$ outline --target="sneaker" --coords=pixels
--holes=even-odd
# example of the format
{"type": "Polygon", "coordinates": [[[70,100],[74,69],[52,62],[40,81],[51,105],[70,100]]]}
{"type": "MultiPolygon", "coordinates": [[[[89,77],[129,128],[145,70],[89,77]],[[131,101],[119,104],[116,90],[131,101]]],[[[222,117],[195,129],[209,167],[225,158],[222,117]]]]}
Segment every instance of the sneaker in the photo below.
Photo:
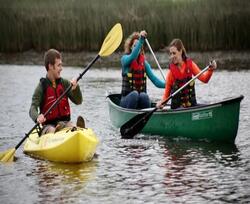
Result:
{"type": "Polygon", "coordinates": [[[58,132],[64,128],[66,127],[64,126],[66,126],[64,122],[60,121],[61,122],[58,122],[55,128],[55,133],[58,132]]]}
{"type": "Polygon", "coordinates": [[[85,122],[82,116],[78,116],[76,125],[78,126],[76,127],[85,128],[85,122]]]}

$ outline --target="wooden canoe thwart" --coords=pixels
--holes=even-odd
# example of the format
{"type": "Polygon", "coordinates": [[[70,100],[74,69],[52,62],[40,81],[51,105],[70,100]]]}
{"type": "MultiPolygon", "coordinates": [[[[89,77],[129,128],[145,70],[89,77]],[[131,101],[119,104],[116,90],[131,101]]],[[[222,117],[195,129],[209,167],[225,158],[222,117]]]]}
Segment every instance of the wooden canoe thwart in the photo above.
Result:
{"type": "MultiPolygon", "coordinates": [[[[197,140],[206,140],[220,142],[234,143],[238,129],[240,109],[240,102],[245,97],[241,96],[226,99],[222,101],[210,104],[196,106],[189,108],[182,108],[173,110],[169,109],[157,110],[153,114],[141,132],[146,134],[157,135],[161,135],[165,137],[182,137],[197,140]]],[[[140,110],[130,109],[126,109],[119,106],[121,95],[119,94],[109,94],[108,99],[109,113],[111,122],[115,127],[120,128],[121,126],[132,118],[139,114],[150,110],[151,109],[140,110]]],[[[154,108],[156,104],[152,104],[152,108],[154,108]]]]}

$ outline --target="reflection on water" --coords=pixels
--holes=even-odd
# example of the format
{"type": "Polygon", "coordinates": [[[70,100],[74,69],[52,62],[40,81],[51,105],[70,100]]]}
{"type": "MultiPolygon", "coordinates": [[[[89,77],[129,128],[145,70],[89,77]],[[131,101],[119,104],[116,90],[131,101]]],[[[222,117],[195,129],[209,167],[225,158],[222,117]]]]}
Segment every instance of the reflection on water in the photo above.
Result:
{"type": "MultiPolygon", "coordinates": [[[[122,140],[119,131],[110,124],[108,110],[105,100],[105,93],[108,89],[114,92],[120,92],[121,87],[120,70],[108,69],[90,69],[79,83],[83,91],[84,101],[82,105],[78,106],[72,105],[72,120],[75,121],[78,115],[83,115],[86,120],[86,125],[94,130],[100,141],[97,151],[99,157],[88,163],[74,165],[60,164],[34,159],[22,153],[22,146],[16,151],[17,160],[14,164],[0,165],[0,203],[17,203],[21,204],[46,203],[158,203],[250,203],[250,190],[250,146],[249,127],[250,121],[249,102],[250,71],[236,72],[216,71],[208,84],[197,83],[197,93],[198,101],[203,102],[207,101],[212,102],[228,97],[243,94],[245,97],[241,104],[241,109],[239,129],[235,145],[218,144],[214,143],[164,139],[158,136],[152,137],[141,135],[133,140],[122,140]]],[[[34,124],[28,116],[28,112],[33,91],[40,77],[44,75],[45,69],[40,66],[0,66],[0,80],[1,84],[0,101],[0,151],[14,147],[34,124]]],[[[63,71],[64,77],[71,78],[78,75],[83,69],[66,67],[63,71]]],[[[148,86],[148,94],[155,99],[159,99],[163,90],[155,88],[149,81],[148,86]]]]}
{"type": "Polygon", "coordinates": [[[172,140],[169,140],[165,139],[167,140],[162,140],[160,143],[166,150],[168,154],[173,156],[173,158],[178,158],[178,160],[181,158],[185,157],[187,155],[192,158],[194,159],[199,157],[199,155],[203,156],[204,157],[208,157],[219,161],[224,160],[224,159],[229,161],[227,162],[233,161],[237,161],[239,158],[239,151],[236,145],[234,144],[223,144],[210,142],[206,142],[184,141],[180,141],[176,142],[172,140]]]}
{"type": "Polygon", "coordinates": [[[69,202],[69,201],[73,202],[77,195],[84,191],[88,182],[91,180],[95,179],[95,173],[96,167],[98,163],[97,161],[93,161],[85,163],[77,164],[64,164],[58,163],[48,162],[37,160],[35,160],[36,164],[35,166],[26,176],[36,180],[38,188],[37,188],[39,200],[40,203],[59,202],[69,202]]]}
{"type": "Polygon", "coordinates": [[[121,181],[127,185],[119,191],[133,191],[133,194],[140,194],[148,201],[154,200],[150,197],[153,195],[161,200],[163,197],[169,201],[176,203],[183,202],[184,198],[186,203],[197,203],[217,200],[223,202],[227,201],[229,202],[233,199],[237,202],[242,201],[241,196],[238,192],[245,189],[240,187],[233,191],[231,187],[236,182],[239,186],[242,181],[245,185],[250,180],[243,176],[239,176],[239,172],[245,173],[241,169],[246,165],[242,162],[240,153],[236,145],[232,144],[222,144],[202,142],[185,141],[163,140],[162,138],[146,139],[144,136],[144,139],[134,140],[116,140],[113,144],[117,149],[116,156],[119,158],[116,164],[123,168],[123,172],[119,174],[120,180],[116,180],[116,184],[121,181]],[[241,180],[235,180],[235,176],[241,180]]]}
{"type": "MultiPolygon", "coordinates": [[[[193,197],[190,195],[196,195],[196,202],[201,202],[207,200],[213,201],[213,199],[223,201],[231,201],[231,186],[227,183],[223,183],[224,181],[229,182],[229,177],[233,177],[231,171],[235,171],[235,167],[241,165],[240,162],[239,152],[236,145],[225,144],[223,145],[214,143],[210,143],[180,142],[162,141],[161,144],[165,149],[164,154],[166,160],[164,166],[166,171],[164,181],[165,189],[165,193],[177,201],[179,197],[193,197]]],[[[238,197],[235,201],[241,201],[238,197]]]]}

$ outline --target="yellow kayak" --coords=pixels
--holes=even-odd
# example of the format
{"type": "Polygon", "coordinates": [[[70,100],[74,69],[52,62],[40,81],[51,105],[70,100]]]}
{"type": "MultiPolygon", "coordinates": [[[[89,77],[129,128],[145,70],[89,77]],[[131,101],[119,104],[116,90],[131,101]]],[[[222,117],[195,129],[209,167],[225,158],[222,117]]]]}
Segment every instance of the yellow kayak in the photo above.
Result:
{"type": "Polygon", "coordinates": [[[58,132],[54,133],[50,133],[43,135],[40,138],[35,130],[26,140],[24,147],[24,153],[34,157],[51,161],[69,163],[78,163],[88,161],[92,159],[95,153],[97,145],[99,141],[92,129],[88,128],[87,129],[77,128],[65,128],[58,132]]]}

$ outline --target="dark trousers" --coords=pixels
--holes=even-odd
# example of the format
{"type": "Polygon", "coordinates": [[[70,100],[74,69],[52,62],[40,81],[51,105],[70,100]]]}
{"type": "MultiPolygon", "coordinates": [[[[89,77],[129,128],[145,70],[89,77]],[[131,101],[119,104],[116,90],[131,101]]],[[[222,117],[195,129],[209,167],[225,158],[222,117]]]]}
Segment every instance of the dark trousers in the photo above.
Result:
{"type": "Polygon", "coordinates": [[[132,91],[127,95],[121,98],[121,102],[120,103],[121,107],[125,108],[134,109],[140,109],[149,108],[150,106],[150,100],[148,94],[144,92],[138,93],[138,91],[132,91]]]}

